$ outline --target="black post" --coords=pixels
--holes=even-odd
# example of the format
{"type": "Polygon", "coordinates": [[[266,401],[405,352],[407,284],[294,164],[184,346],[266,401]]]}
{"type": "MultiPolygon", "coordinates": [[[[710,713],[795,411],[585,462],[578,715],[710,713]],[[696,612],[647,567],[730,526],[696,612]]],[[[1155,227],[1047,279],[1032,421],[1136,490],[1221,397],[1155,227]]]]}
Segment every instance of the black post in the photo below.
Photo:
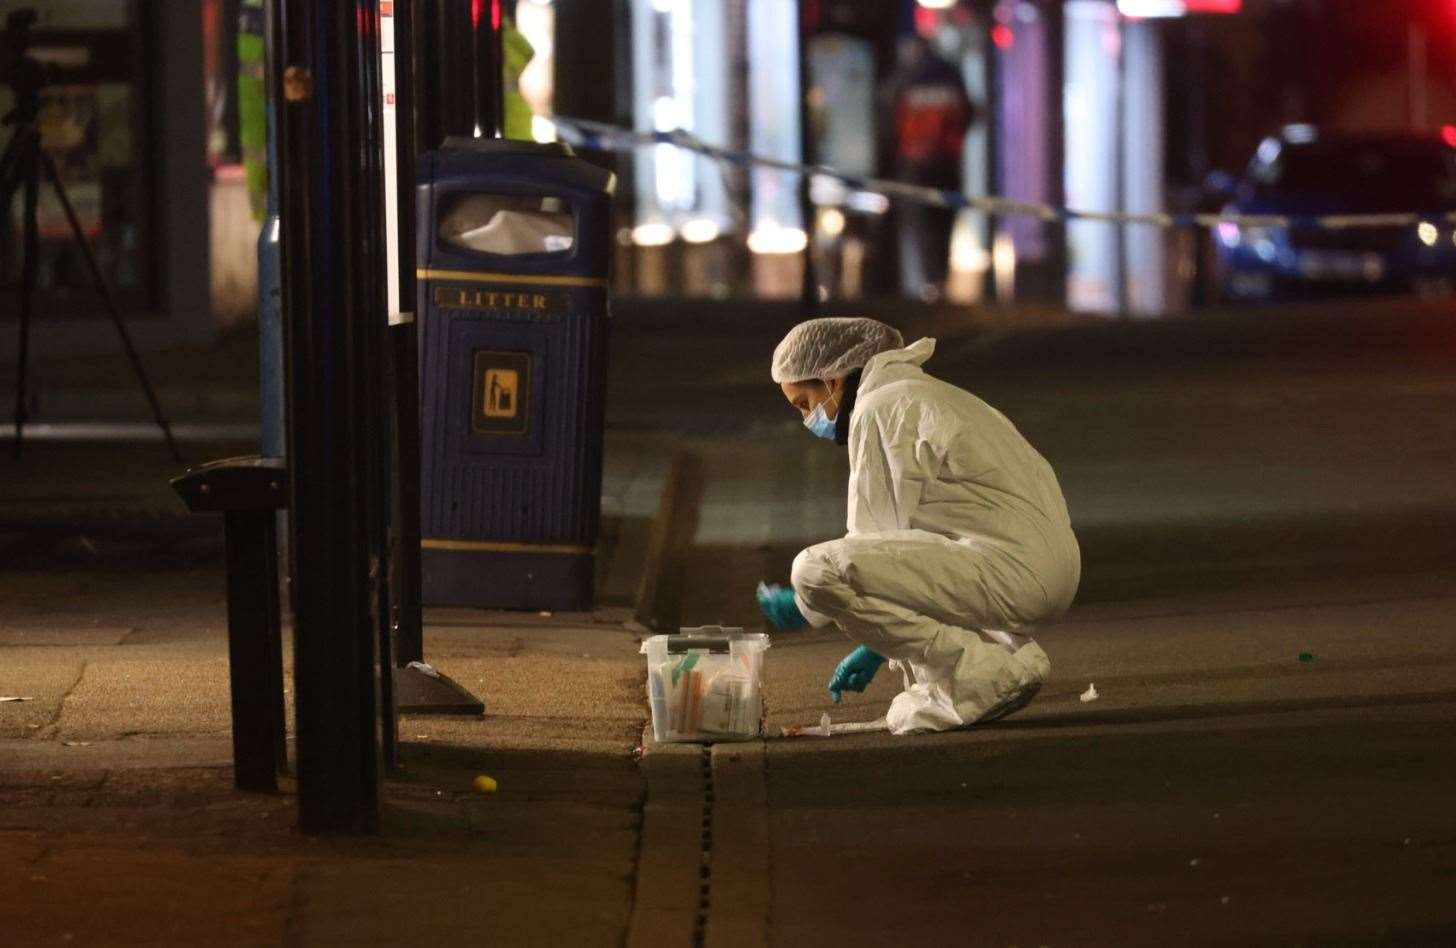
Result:
{"type": "MultiPolygon", "coordinates": [[[[1062,207],[1066,205],[1065,171],[1066,163],[1065,118],[1062,92],[1065,82],[1065,12],[1061,2],[1043,3],[1040,11],[1046,23],[1049,40],[1049,124],[1048,128],[1050,164],[1049,201],[1053,206],[1062,207]]],[[[1055,305],[1065,305],[1068,269],[1067,226],[1064,221],[1046,225],[1052,232],[1047,242],[1049,249],[1049,271],[1055,287],[1046,300],[1055,305]]]]}
{"type": "Polygon", "coordinates": [[[227,628],[235,783],[239,789],[276,790],[276,774],[288,770],[278,583],[277,516],[285,504],[284,480],[287,471],[282,458],[253,456],[228,458],[193,467],[170,482],[190,511],[224,513],[227,580],[227,628]]]}
{"type": "Polygon", "coordinates": [[[286,324],[289,461],[295,577],[295,680],[300,828],[309,833],[363,833],[377,830],[379,794],[377,583],[383,551],[378,519],[381,426],[387,408],[379,384],[386,320],[385,304],[378,15],[378,0],[281,0],[278,21],[280,147],[283,299],[286,324]]]}
{"type": "Polygon", "coordinates": [[[287,768],[278,585],[275,510],[226,511],[225,516],[230,690],[236,786],[240,789],[276,790],[276,773],[287,768]]]}
{"type": "Polygon", "coordinates": [[[33,128],[27,126],[21,129],[28,137],[25,144],[29,145],[16,160],[19,173],[23,175],[22,193],[23,209],[23,255],[20,330],[18,356],[14,451],[15,456],[18,460],[22,450],[23,428],[28,416],[28,409],[26,405],[29,337],[34,314],[39,246],[37,213],[39,145],[32,143],[29,137],[38,134],[33,128]]]}
{"type": "Polygon", "coordinates": [[[419,0],[416,19],[416,51],[429,50],[429,57],[417,57],[417,144],[420,151],[432,150],[439,147],[448,135],[473,136],[477,117],[476,101],[475,28],[471,21],[471,4],[465,0],[419,0]]]}
{"type": "MultiPolygon", "coordinates": [[[[801,162],[807,165],[815,163],[816,153],[808,95],[810,88],[808,45],[811,34],[817,30],[817,23],[811,22],[811,9],[817,9],[817,4],[809,4],[800,0],[798,12],[798,107],[800,119],[801,162]]],[[[815,207],[812,197],[812,174],[800,175],[800,202],[806,239],[804,252],[801,288],[801,317],[807,319],[815,317],[819,312],[821,288],[815,264],[815,238],[817,230],[815,207]]]]}
{"type": "MultiPolygon", "coordinates": [[[[423,659],[420,544],[421,540],[419,359],[417,326],[418,312],[411,319],[391,328],[395,465],[393,488],[392,575],[395,664],[400,667],[423,659]]],[[[416,64],[428,60],[418,55],[419,18],[417,0],[402,0],[395,5],[396,96],[400,111],[397,132],[399,287],[401,306],[415,307],[415,182],[420,123],[426,118],[428,107],[417,94],[416,64]]]]}
{"type": "Polygon", "coordinates": [[[476,82],[475,125],[482,137],[503,137],[505,120],[504,109],[504,61],[502,32],[505,0],[485,0],[479,21],[475,25],[476,57],[476,82]]]}
{"type": "Polygon", "coordinates": [[[423,660],[423,639],[420,507],[420,462],[418,338],[415,323],[391,327],[393,354],[393,380],[396,409],[394,438],[397,463],[392,503],[394,520],[391,587],[394,592],[393,617],[396,667],[423,660]]]}
{"type": "MultiPolygon", "coordinates": [[[[478,114],[475,91],[475,50],[470,29],[470,4],[448,0],[407,0],[395,3],[396,100],[400,107],[397,136],[399,284],[401,300],[417,307],[415,240],[416,158],[420,151],[438,148],[448,135],[472,136],[478,114]]],[[[477,715],[484,713],[484,703],[447,676],[409,666],[424,661],[421,553],[421,458],[418,323],[423,314],[415,313],[413,319],[391,328],[388,372],[393,406],[389,617],[393,627],[392,702],[400,712],[477,715]]]]}

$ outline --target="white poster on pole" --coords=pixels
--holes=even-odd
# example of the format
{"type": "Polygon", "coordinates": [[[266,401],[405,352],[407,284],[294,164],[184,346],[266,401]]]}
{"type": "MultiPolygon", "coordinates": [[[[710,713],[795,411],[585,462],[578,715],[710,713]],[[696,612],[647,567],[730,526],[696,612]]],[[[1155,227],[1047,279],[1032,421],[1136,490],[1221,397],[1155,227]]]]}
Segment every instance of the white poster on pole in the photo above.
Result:
{"type": "Polygon", "coordinates": [[[397,110],[396,106],[394,4],[391,0],[380,0],[380,65],[382,96],[384,191],[385,207],[387,309],[390,326],[412,322],[413,313],[401,306],[399,271],[399,242],[397,148],[397,110]]]}

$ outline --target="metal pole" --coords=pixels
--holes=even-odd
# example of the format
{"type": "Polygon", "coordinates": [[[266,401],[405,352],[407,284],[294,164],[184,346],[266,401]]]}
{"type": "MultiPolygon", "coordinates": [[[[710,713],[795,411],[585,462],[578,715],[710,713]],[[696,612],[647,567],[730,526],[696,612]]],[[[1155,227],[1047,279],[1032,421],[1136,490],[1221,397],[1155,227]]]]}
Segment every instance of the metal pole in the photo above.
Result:
{"type": "Polygon", "coordinates": [[[475,127],[478,135],[485,137],[503,137],[505,124],[504,101],[503,6],[504,0],[485,0],[479,22],[475,24],[476,56],[476,80],[475,127]]]}
{"type": "MultiPolygon", "coordinates": [[[[818,5],[805,0],[799,0],[797,45],[798,63],[798,106],[800,118],[800,141],[803,164],[814,164],[818,158],[815,145],[810,113],[808,92],[810,88],[808,42],[817,25],[811,17],[818,5]]],[[[806,238],[804,253],[800,299],[801,317],[807,319],[816,316],[819,310],[821,289],[815,265],[815,242],[817,231],[817,218],[812,197],[812,175],[800,175],[800,204],[806,238]]]]}
{"type": "Polygon", "coordinates": [[[280,229],[276,97],[273,64],[279,56],[273,40],[277,0],[263,0],[266,101],[266,162],[268,186],[265,216],[257,245],[259,276],[259,322],[261,453],[266,456],[281,456],[285,455],[283,356],[283,323],[281,306],[279,245],[280,229]]]}
{"type": "Polygon", "coordinates": [[[1427,124],[1429,93],[1429,72],[1427,62],[1427,33],[1423,25],[1412,20],[1408,28],[1408,50],[1409,102],[1410,106],[1409,123],[1410,127],[1417,130],[1424,130],[1427,124]]]}
{"type": "MultiPolygon", "coordinates": [[[[1066,206],[1066,185],[1065,176],[1066,152],[1064,92],[1066,68],[1065,31],[1065,11],[1061,2],[1044,2],[1040,10],[1047,24],[1049,56],[1049,123],[1047,131],[1049,154],[1049,202],[1057,207],[1066,206]]],[[[1053,233],[1047,243],[1055,289],[1048,302],[1065,306],[1068,269],[1066,224],[1060,222],[1047,225],[1053,233]]]]}
{"type": "Polygon", "coordinates": [[[287,345],[288,436],[295,599],[294,647],[300,829],[312,833],[365,833],[377,830],[380,780],[377,609],[382,549],[378,508],[381,424],[387,410],[378,381],[386,322],[384,282],[378,0],[279,0],[278,33],[279,134],[283,298],[287,345]]]}
{"type": "Polygon", "coordinates": [[[22,255],[22,287],[17,376],[17,391],[14,418],[14,454],[17,459],[21,456],[23,431],[28,415],[27,394],[28,347],[35,302],[38,254],[39,250],[37,213],[39,144],[32,139],[38,134],[33,126],[26,124],[17,133],[27,136],[14,166],[22,177],[23,222],[22,255]]]}
{"type": "MultiPolygon", "coordinates": [[[[410,0],[395,3],[395,53],[396,99],[400,111],[396,130],[397,222],[400,304],[416,306],[415,161],[420,151],[437,148],[448,135],[472,135],[476,118],[473,90],[473,54],[468,27],[469,5],[438,0],[410,0]]],[[[390,390],[393,401],[391,507],[390,601],[387,610],[393,633],[392,701],[401,712],[479,715],[484,712],[483,702],[444,674],[427,674],[410,664],[424,661],[421,556],[421,460],[418,315],[390,328],[390,390]]]]}
{"type": "MultiPolygon", "coordinates": [[[[421,538],[419,360],[416,318],[391,327],[395,408],[394,444],[396,464],[393,491],[393,616],[395,631],[395,662],[399,667],[423,659],[420,544],[421,538]]],[[[416,77],[418,24],[416,0],[395,3],[396,91],[401,110],[397,134],[399,277],[400,305],[415,305],[415,199],[416,157],[420,135],[418,124],[423,116],[416,77]]]]}
{"type": "Polygon", "coordinates": [[[419,152],[437,149],[447,136],[474,136],[476,120],[475,30],[471,20],[471,4],[462,0],[419,0],[416,19],[417,49],[429,50],[429,58],[421,57],[417,97],[417,143],[419,152]]]}

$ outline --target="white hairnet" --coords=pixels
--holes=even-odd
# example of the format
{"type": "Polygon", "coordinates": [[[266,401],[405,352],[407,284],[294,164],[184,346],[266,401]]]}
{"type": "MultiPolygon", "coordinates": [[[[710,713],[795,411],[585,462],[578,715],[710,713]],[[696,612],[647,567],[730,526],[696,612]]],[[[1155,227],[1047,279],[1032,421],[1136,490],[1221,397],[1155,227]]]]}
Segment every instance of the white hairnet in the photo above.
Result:
{"type": "Polygon", "coordinates": [[[803,322],[794,327],[777,346],[773,355],[771,373],[775,383],[792,383],[843,377],[864,366],[875,354],[904,347],[903,338],[899,331],[882,322],[867,318],[819,318],[803,322]]]}

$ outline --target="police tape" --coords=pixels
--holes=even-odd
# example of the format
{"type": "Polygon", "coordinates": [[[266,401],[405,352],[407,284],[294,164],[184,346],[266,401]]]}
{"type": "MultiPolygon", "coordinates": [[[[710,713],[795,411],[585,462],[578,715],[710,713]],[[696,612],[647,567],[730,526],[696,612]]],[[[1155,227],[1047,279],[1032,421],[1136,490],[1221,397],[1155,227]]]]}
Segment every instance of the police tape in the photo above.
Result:
{"type": "Polygon", "coordinates": [[[892,180],[846,174],[827,166],[791,162],[711,144],[685,130],[639,131],[596,121],[557,116],[551,118],[561,140],[578,148],[597,151],[630,152],[642,147],[665,145],[700,154],[722,163],[743,167],[757,167],[836,180],[853,191],[868,192],[915,203],[951,209],[969,209],[997,216],[1033,217],[1049,223],[1080,221],[1157,226],[1163,228],[1214,228],[1224,223],[1243,228],[1290,228],[1336,230],[1413,227],[1423,224],[1456,224],[1456,212],[1307,215],[1136,212],[1086,210],[986,195],[977,195],[892,180]]]}

